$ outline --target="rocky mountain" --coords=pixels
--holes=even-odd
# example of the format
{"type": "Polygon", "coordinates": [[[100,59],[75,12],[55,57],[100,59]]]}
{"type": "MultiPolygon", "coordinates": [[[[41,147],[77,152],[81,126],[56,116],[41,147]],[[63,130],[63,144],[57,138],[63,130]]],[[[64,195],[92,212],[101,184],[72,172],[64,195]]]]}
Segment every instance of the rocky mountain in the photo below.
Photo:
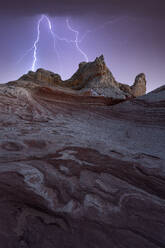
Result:
{"type": "Polygon", "coordinates": [[[91,63],[82,63],[72,78],[66,81],[62,81],[59,75],[40,69],[35,72],[30,72],[18,80],[0,86],[0,248],[7,248],[109,248],[156,248],[165,247],[165,126],[165,85],[145,96],[146,82],[144,74],[138,75],[132,87],[117,82],[106,66],[102,56],[91,63]]]}

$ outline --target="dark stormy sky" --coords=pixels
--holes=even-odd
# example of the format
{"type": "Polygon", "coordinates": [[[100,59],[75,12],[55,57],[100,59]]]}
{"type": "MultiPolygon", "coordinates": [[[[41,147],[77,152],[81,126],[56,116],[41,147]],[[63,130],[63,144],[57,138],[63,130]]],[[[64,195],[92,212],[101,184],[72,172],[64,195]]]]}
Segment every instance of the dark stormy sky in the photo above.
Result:
{"type": "Polygon", "coordinates": [[[35,69],[42,67],[61,74],[63,79],[70,77],[76,70],[80,61],[85,61],[88,56],[89,61],[94,60],[96,56],[104,54],[105,61],[117,80],[124,83],[132,84],[136,75],[141,72],[145,73],[147,77],[148,87],[149,91],[165,83],[165,0],[141,0],[137,1],[131,0],[65,0],[58,1],[52,0],[6,0],[0,2],[0,82],[3,83],[17,78],[31,69],[34,61],[34,49],[31,49],[37,37],[37,24],[44,13],[49,19],[52,26],[52,33],[50,32],[48,20],[44,17],[40,24],[40,38],[37,45],[35,69]],[[75,46],[76,34],[78,34],[77,41],[78,48],[75,46]],[[78,30],[79,34],[74,32],[78,30]]]}

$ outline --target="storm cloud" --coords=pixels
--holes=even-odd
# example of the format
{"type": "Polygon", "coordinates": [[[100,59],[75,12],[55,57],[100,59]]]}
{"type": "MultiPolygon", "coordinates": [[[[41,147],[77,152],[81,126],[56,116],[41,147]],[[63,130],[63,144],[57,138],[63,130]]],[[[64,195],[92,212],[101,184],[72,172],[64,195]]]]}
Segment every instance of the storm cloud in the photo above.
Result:
{"type": "Polygon", "coordinates": [[[88,14],[110,15],[108,16],[115,15],[129,15],[154,18],[165,18],[165,0],[141,0],[137,1],[129,0],[108,0],[110,1],[104,0],[64,0],[60,1],[50,0],[6,0],[0,2],[0,15],[16,15],[23,16],[27,15],[28,16],[37,14],[46,13],[53,16],[56,15],[84,15],[88,14]]]}

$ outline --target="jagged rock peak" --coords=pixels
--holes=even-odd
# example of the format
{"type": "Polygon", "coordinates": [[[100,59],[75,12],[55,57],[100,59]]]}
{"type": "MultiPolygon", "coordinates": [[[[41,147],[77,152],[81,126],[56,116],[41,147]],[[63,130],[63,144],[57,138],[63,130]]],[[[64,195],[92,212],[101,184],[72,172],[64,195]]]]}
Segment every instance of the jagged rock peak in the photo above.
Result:
{"type": "Polygon", "coordinates": [[[95,62],[98,64],[104,64],[105,65],[104,55],[99,56],[101,57],[96,57],[95,62]]]}
{"type": "Polygon", "coordinates": [[[92,63],[94,63],[98,65],[104,65],[105,67],[105,64],[104,55],[100,55],[102,56],[96,57],[96,59],[92,62],[81,62],[79,65],[79,69],[80,69],[86,65],[88,64],[88,65],[92,63]]]}

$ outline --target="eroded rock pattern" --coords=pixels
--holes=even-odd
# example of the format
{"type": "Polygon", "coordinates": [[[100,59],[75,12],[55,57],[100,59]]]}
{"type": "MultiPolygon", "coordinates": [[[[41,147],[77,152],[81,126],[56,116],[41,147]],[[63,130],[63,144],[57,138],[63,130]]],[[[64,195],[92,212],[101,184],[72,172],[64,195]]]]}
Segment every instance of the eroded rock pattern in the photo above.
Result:
{"type": "Polygon", "coordinates": [[[144,96],[111,106],[106,101],[104,97],[79,95],[61,88],[49,88],[31,81],[23,82],[22,81],[0,86],[0,248],[53,248],[57,247],[68,248],[161,248],[165,248],[165,112],[165,86],[158,89],[144,96]]]}

